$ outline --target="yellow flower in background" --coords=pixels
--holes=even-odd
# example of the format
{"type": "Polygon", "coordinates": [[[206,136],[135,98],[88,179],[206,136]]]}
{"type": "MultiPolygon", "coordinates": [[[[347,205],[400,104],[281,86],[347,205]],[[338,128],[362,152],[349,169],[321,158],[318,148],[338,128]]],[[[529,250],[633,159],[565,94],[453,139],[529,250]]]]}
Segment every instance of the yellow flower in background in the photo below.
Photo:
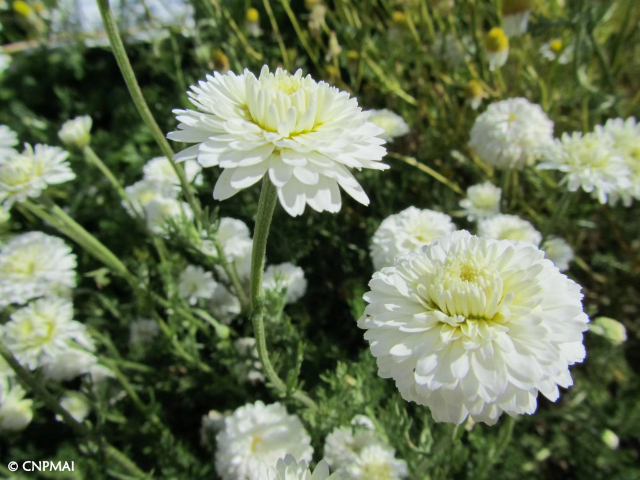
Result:
{"type": "Polygon", "coordinates": [[[12,5],[14,11],[18,14],[24,17],[28,17],[33,16],[34,12],[31,6],[26,2],[22,0],[15,0],[12,5]]]}
{"type": "Polygon", "coordinates": [[[487,57],[489,62],[490,68],[492,71],[504,65],[507,61],[509,50],[509,40],[502,28],[495,27],[490,30],[485,39],[485,45],[487,52],[487,57]]]}
{"type": "Polygon", "coordinates": [[[253,23],[258,23],[259,21],[259,13],[257,9],[253,8],[249,8],[246,13],[246,17],[245,18],[246,22],[253,23]]]}

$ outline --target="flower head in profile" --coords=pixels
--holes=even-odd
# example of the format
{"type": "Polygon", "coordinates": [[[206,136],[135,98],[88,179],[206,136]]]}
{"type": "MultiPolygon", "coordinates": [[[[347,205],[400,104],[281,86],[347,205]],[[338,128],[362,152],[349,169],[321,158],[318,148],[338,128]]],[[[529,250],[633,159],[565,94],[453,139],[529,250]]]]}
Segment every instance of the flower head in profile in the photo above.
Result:
{"type": "Polygon", "coordinates": [[[67,162],[68,152],[56,147],[38,144],[34,147],[25,143],[25,150],[20,154],[7,157],[0,164],[0,201],[10,206],[15,202],[20,202],[32,197],[38,197],[48,185],[59,184],[74,179],[75,175],[67,162]]]}
{"type": "Polygon", "coordinates": [[[529,17],[532,5],[532,0],[502,0],[502,18],[504,33],[509,37],[514,37],[523,35],[527,30],[529,17]]]}
{"type": "Polygon", "coordinates": [[[466,100],[468,104],[473,110],[477,110],[480,106],[484,98],[488,96],[483,87],[482,83],[478,80],[472,79],[467,84],[465,88],[465,94],[466,100]]]}
{"type": "Polygon", "coordinates": [[[179,293],[181,297],[187,299],[191,305],[195,305],[199,299],[207,299],[211,298],[217,286],[217,284],[213,277],[211,272],[206,272],[201,266],[188,265],[179,277],[179,293]]]}
{"type": "Polygon", "coordinates": [[[610,341],[613,345],[618,346],[625,342],[627,339],[627,334],[625,326],[621,323],[613,319],[606,317],[598,317],[590,324],[589,329],[592,333],[603,337],[610,341]]]}
{"type": "MultiPolygon", "coordinates": [[[[72,415],[71,416],[78,422],[83,422],[84,420],[89,414],[91,410],[91,406],[87,398],[82,394],[75,392],[69,392],[60,398],[60,406],[72,415]]],[[[64,421],[60,415],[56,415],[56,421],[64,421]]]]}
{"type": "Polygon", "coordinates": [[[404,399],[429,407],[435,420],[460,424],[469,416],[476,422],[495,423],[504,411],[510,415],[531,414],[536,410],[538,391],[554,402],[559,396],[558,386],[569,387],[572,383],[569,366],[584,359],[583,333],[587,328],[588,319],[582,308],[580,287],[560,272],[535,245],[475,237],[463,230],[436,240],[416,253],[397,258],[396,265],[375,273],[369,285],[372,290],[363,296],[369,304],[357,325],[364,330],[373,356],[377,358],[378,374],[384,378],[392,378],[404,399]]]}
{"type": "Polygon", "coordinates": [[[90,144],[91,136],[92,118],[87,115],[74,118],[65,122],[58,133],[58,135],[63,144],[67,148],[72,148],[81,149],[90,144]]]}
{"type": "Polygon", "coordinates": [[[209,303],[211,311],[215,318],[225,325],[229,325],[241,312],[242,309],[241,304],[237,296],[229,291],[223,284],[218,283],[209,303]]]}
{"type": "Polygon", "coordinates": [[[305,277],[304,272],[300,267],[296,266],[289,262],[286,262],[281,264],[268,266],[264,273],[263,282],[263,288],[270,290],[281,289],[286,290],[285,301],[287,304],[294,303],[300,299],[306,293],[307,285],[307,281],[305,277]]]}
{"type": "Polygon", "coordinates": [[[538,246],[542,239],[541,233],[536,230],[531,223],[514,215],[500,214],[492,217],[483,219],[478,222],[478,236],[500,240],[507,240],[524,242],[533,244],[538,246]]]}
{"type": "MultiPolygon", "coordinates": [[[[144,179],[170,183],[177,186],[180,186],[179,178],[171,164],[172,160],[170,160],[166,157],[155,157],[147,162],[143,167],[144,179]]],[[[202,167],[194,160],[190,160],[183,163],[184,171],[187,182],[193,182],[197,185],[201,185],[203,181],[201,173],[202,167]]]]}
{"type": "Polygon", "coordinates": [[[250,8],[246,10],[245,19],[245,27],[250,36],[259,37],[262,33],[260,26],[260,18],[258,10],[254,8],[250,8]]]}
{"type": "Polygon", "coordinates": [[[501,189],[492,184],[488,181],[481,184],[474,185],[468,188],[466,194],[466,198],[460,201],[460,205],[463,209],[463,211],[469,221],[491,217],[498,214],[500,211],[501,189]]]}
{"type": "Polygon", "coordinates": [[[0,249],[0,307],[13,303],[19,304],[43,295],[64,295],[76,285],[76,257],[62,239],[39,232],[29,232],[13,238],[0,249]]]}
{"type": "Polygon", "coordinates": [[[18,153],[13,147],[18,144],[18,138],[15,132],[5,125],[0,125],[0,161],[7,157],[14,156],[18,153]]]}
{"type": "Polygon", "coordinates": [[[573,45],[565,45],[562,39],[554,39],[542,45],[539,50],[540,55],[547,60],[552,62],[556,61],[560,64],[564,65],[569,63],[573,57],[573,45]]]}
{"type": "Polygon", "coordinates": [[[70,301],[53,297],[45,297],[34,301],[11,315],[11,320],[0,327],[4,341],[20,363],[32,370],[37,368],[74,348],[94,349],[94,345],[83,324],[73,320],[73,308],[70,301]]]}
{"type": "Polygon", "coordinates": [[[171,224],[179,224],[189,221],[193,219],[193,212],[188,204],[173,198],[157,197],[144,207],[144,212],[149,230],[155,233],[166,235],[170,228],[171,224]]]}
{"type": "Polygon", "coordinates": [[[69,343],[69,347],[63,352],[52,355],[45,356],[42,360],[41,366],[44,377],[49,380],[61,382],[71,380],[81,375],[89,373],[99,366],[97,357],[90,351],[94,350],[92,342],[87,337],[83,337],[84,348],[78,348],[73,342],[69,343]]]}
{"type": "Polygon", "coordinates": [[[261,465],[259,474],[257,480],[346,480],[343,474],[337,472],[330,475],[327,463],[323,460],[320,461],[312,473],[305,459],[298,463],[293,455],[288,454],[278,460],[275,466],[269,467],[265,464],[261,465]]]}
{"type": "Polygon", "coordinates": [[[615,149],[611,136],[598,133],[589,133],[583,136],[581,132],[574,132],[570,134],[564,133],[560,139],[556,139],[554,144],[547,149],[544,161],[538,165],[538,169],[552,169],[557,170],[565,174],[562,183],[566,185],[569,191],[574,192],[581,189],[595,197],[602,205],[610,201],[614,202],[620,196],[620,192],[627,191],[630,187],[630,181],[631,171],[619,150],[615,149]]]}
{"type": "MultiPolygon", "coordinates": [[[[252,242],[248,226],[240,220],[223,216],[220,220],[217,232],[215,234],[225,256],[228,262],[232,263],[235,267],[241,281],[249,280],[251,262],[252,242]]],[[[219,256],[214,241],[208,239],[203,241],[201,250],[206,254],[216,258],[219,256]]],[[[221,279],[228,281],[226,273],[218,264],[216,270],[221,279]]]]}
{"type": "Polygon", "coordinates": [[[531,164],[543,153],[544,149],[553,144],[553,124],[539,105],[533,104],[523,98],[513,98],[491,104],[476,120],[471,130],[469,147],[486,162],[495,168],[503,170],[512,168],[520,170],[527,164],[531,164]]]}
{"type": "Polygon", "coordinates": [[[419,209],[415,207],[409,207],[401,212],[390,216],[385,219],[373,236],[370,250],[375,270],[393,265],[396,255],[412,252],[429,243],[438,237],[447,235],[456,230],[456,226],[448,215],[428,209],[419,209]]]}
{"type": "Polygon", "coordinates": [[[224,75],[216,73],[192,88],[189,95],[197,110],[175,110],[179,123],[177,131],[167,134],[171,140],[197,144],[175,155],[176,162],[196,158],[202,167],[218,166],[223,169],[213,193],[215,199],[224,200],[257,182],[267,173],[277,189],[279,201],[291,216],[302,215],[307,204],[314,210],[336,212],[342,207],[339,186],[360,203],[369,204],[368,197],[348,168],[384,169],[389,167],[379,162],[386,153],[381,137],[382,129],[368,121],[368,114],[358,107],[357,100],[322,81],[317,82],[299,70],[293,75],[279,68],[272,74],[265,65],[257,79],[249,70],[239,75],[229,72],[224,75]]]}
{"type": "Polygon", "coordinates": [[[26,392],[18,385],[12,385],[8,377],[0,378],[0,431],[11,432],[16,432],[24,430],[30,423],[33,417],[32,400],[24,399],[26,392]]]}
{"type": "Polygon", "coordinates": [[[394,138],[406,135],[409,131],[409,127],[405,121],[401,116],[390,110],[386,109],[380,110],[370,110],[369,121],[373,123],[384,130],[384,132],[378,135],[388,142],[392,142],[394,138]]]}
{"type": "Polygon", "coordinates": [[[493,71],[503,66],[507,62],[509,51],[509,40],[503,29],[495,27],[490,30],[485,38],[485,46],[490,70],[493,71]]]}
{"type": "Polygon", "coordinates": [[[157,199],[176,199],[180,190],[174,183],[158,179],[144,179],[125,188],[125,192],[131,203],[135,211],[132,211],[129,202],[122,202],[129,215],[134,216],[137,214],[144,217],[145,213],[145,208],[153,201],[157,199]]]}
{"type": "Polygon", "coordinates": [[[562,238],[554,236],[550,236],[543,244],[541,248],[545,253],[545,257],[553,262],[557,266],[560,271],[568,270],[570,262],[574,260],[575,256],[574,252],[570,245],[562,238]]]}
{"type": "Polygon", "coordinates": [[[297,416],[288,414],[285,407],[279,403],[266,405],[260,401],[239,408],[224,420],[224,429],[217,434],[216,471],[223,480],[258,480],[260,464],[273,465],[288,453],[301,460],[311,461],[313,450],[310,444],[310,438],[297,416]]]}

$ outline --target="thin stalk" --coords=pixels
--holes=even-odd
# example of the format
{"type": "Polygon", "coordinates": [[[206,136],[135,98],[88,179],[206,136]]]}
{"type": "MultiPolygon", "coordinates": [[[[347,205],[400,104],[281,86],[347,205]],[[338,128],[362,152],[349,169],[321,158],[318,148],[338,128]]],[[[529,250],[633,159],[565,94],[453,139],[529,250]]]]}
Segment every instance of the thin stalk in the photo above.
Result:
{"type": "Polygon", "coordinates": [[[222,8],[222,13],[225,18],[244,47],[246,52],[260,62],[264,57],[254,49],[251,46],[233,18],[226,8],[222,8]]]}
{"type": "Polygon", "coordinates": [[[263,0],[264,7],[270,20],[271,25],[277,40],[283,59],[283,64],[286,70],[290,70],[290,65],[287,51],[285,46],[274,14],[271,6],[269,0],[263,0]]]}
{"type": "Polygon", "coordinates": [[[401,160],[408,164],[413,166],[428,174],[438,181],[446,186],[456,193],[460,195],[464,195],[464,193],[460,187],[455,183],[449,180],[441,174],[436,171],[430,167],[418,161],[414,158],[394,153],[389,153],[388,156],[394,158],[401,160]]]}
{"type": "MultiPolygon", "coordinates": [[[[254,233],[251,263],[251,282],[250,286],[251,298],[251,315],[258,354],[264,371],[274,387],[284,394],[287,392],[287,386],[279,377],[271,363],[267,347],[264,323],[265,299],[262,287],[267,241],[274,210],[277,203],[277,189],[266,175],[263,180],[258,206],[254,233]]],[[[295,391],[292,396],[311,408],[317,408],[315,402],[301,391],[295,391]]]]}
{"type": "Polygon", "coordinates": [[[570,204],[576,194],[567,190],[561,195],[559,200],[555,204],[555,208],[550,219],[545,225],[543,232],[543,241],[546,241],[551,234],[553,232],[558,221],[567,211],[570,204]]]}
{"type": "Polygon", "coordinates": [[[472,35],[475,46],[475,58],[478,65],[480,79],[485,80],[485,72],[483,59],[482,54],[482,45],[479,37],[478,30],[478,17],[476,5],[476,0],[470,0],[469,2],[471,18],[471,23],[472,35]]]}
{"type": "Polygon", "coordinates": [[[107,36],[119,67],[134,103],[141,117],[151,132],[163,155],[169,159],[171,165],[179,179],[185,198],[196,215],[201,214],[201,208],[187,180],[182,166],[173,161],[174,152],[155,120],[148,106],[135,76],[133,69],[129,60],[116,23],[109,5],[109,0],[97,0],[107,36]]]}
{"type": "Polygon", "coordinates": [[[291,8],[288,0],[280,0],[283,7],[293,26],[296,33],[316,68],[320,69],[318,62],[317,54],[311,49],[311,47],[307,41],[306,37],[299,24],[294,13],[291,8]]]}
{"type": "Polygon", "coordinates": [[[604,73],[606,82],[610,89],[612,94],[615,93],[615,82],[612,74],[611,69],[604,55],[602,48],[596,39],[592,30],[589,33],[589,38],[592,44],[599,62],[604,73]]]}

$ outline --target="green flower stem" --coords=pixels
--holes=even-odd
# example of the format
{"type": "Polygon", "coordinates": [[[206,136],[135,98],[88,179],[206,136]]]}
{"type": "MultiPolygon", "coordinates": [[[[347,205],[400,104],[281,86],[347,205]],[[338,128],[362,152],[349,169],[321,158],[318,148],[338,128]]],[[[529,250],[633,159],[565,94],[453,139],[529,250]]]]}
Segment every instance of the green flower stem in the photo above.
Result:
{"type": "Polygon", "coordinates": [[[116,23],[109,5],[109,0],[97,0],[100,11],[107,35],[115,57],[131,96],[143,120],[151,132],[163,155],[169,159],[172,167],[178,176],[185,198],[196,215],[201,214],[201,208],[187,180],[182,166],[173,161],[174,152],[155,120],[145,100],[130,63],[116,23]]]}
{"type": "Polygon", "coordinates": [[[301,28],[291,7],[288,0],[280,0],[283,7],[292,24],[297,35],[299,39],[316,68],[320,69],[320,65],[318,63],[318,59],[317,55],[311,48],[308,42],[305,33],[301,28]]]}
{"type": "MultiPolygon", "coordinates": [[[[76,420],[68,411],[64,409],[56,399],[34,375],[20,364],[9,350],[0,338],[0,355],[15,372],[20,382],[23,386],[31,391],[51,410],[62,418],[65,424],[69,426],[77,436],[85,439],[89,439],[96,436],[87,425],[76,420]]],[[[117,449],[105,441],[102,441],[107,458],[116,462],[124,468],[129,474],[136,478],[147,478],[148,476],[141,470],[125,455],[117,449]]]]}
{"type": "Polygon", "coordinates": [[[455,183],[449,180],[441,174],[436,171],[430,167],[418,161],[414,158],[390,152],[387,156],[401,160],[410,165],[415,167],[431,176],[435,179],[443,184],[459,195],[465,195],[461,188],[455,183]]]}
{"type": "Polygon", "coordinates": [[[567,213],[569,206],[573,199],[576,194],[577,193],[566,190],[561,196],[559,200],[555,203],[555,207],[549,220],[545,225],[543,232],[543,241],[546,241],[553,232],[557,224],[559,219],[567,213]]]}
{"type": "MultiPolygon", "coordinates": [[[[251,262],[251,282],[250,286],[251,298],[251,316],[259,359],[267,376],[276,389],[285,395],[287,391],[287,386],[279,377],[270,361],[266,341],[264,322],[265,300],[262,284],[264,271],[267,240],[274,210],[277,203],[277,190],[266,175],[263,180],[257,211],[251,262]]],[[[315,402],[304,393],[296,390],[292,396],[310,408],[317,408],[315,402]]]]}
{"type": "Polygon", "coordinates": [[[286,70],[290,70],[291,66],[288,57],[288,53],[285,46],[274,14],[271,6],[269,0],[263,0],[264,7],[269,19],[283,58],[283,64],[286,70]]]}

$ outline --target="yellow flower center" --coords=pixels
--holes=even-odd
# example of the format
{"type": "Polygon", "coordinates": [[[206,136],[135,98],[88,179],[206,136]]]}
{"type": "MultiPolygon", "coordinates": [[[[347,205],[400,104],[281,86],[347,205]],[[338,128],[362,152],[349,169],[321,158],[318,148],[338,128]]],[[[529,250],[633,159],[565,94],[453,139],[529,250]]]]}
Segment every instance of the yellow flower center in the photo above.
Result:
{"type": "Polygon", "coordinates": [[[562,40],[558,39],[557,39],[550,42],[549,45],[550,50],[556,53],[558,53],[562,50],[563,46],[563,44],[562,40]]]}
{"type": "Polygon", "coordinates": [[[369,463],[364,466],[362,478],[369,480],[387,480],[392,478],[389,464],[369,463]]]}
{"type": "Polygon", "coordinates": [[[29,4],[22,0],[17,0],[13,2],[12,7],[13,5],[13,10],[18,14],[25,17],[31,16],[33,14],[33,10],[29,4]]]}
{"type": "Polygon", "coordinates": [[[512,228],[503,230],[500,234],[500,240],[525,241],[528,239],[527,230],[520,228],[512,228]]]}
{"type": "Polygon", "coordinates": [[[263,442],[263,438],[262,437],[258,435],[254,435],[252,438],[251,448],[251,452],[254,453],[256,452],[259,445],[259,444],[263,442]]]}
{"type": "Polygon", "coordinates": [[[496,27],[490,30],[486,37],[485,42],[486,48],[489,52],[496,53],[505,51],[509,47],[509,42],[508,38],[504,33],[503,29],[496,27]]]}
{"type": "Polygon", "coordinates": [[[532,5],[532,0],[502,0],[502,11],[503,15],[511,15],[521,13],[531,9],[532,5]]]}
{"type": "Polygon", "coordinates": [[[406,16],[404,12],[398,11],[394,11],[392,15],[393,23],[399,26],[402,25],[405,25],[407,22],[406,16]]]}
{"type": "Polygon", "coordinates": [[[483,90],[482,85],[479,81],[475,80],[470,80],[467,85],[465,89],[465,93],[467,98],[480,98],[483,94],[483,90]]]}
{"type": "Polygon", "coordinates": [[[257,9],[253,8],[249,8],[246,13],[246,21],[249,23],[258,23],[259,21],[259,13],[257,9]]]}

